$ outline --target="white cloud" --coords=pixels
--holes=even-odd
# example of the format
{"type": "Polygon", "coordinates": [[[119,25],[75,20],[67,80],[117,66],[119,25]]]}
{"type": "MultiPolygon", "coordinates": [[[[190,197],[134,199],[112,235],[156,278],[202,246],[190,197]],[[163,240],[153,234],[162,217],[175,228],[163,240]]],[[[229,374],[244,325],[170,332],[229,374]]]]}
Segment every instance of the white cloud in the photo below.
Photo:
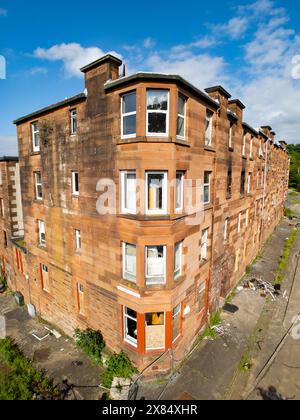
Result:
{"type": "Polygon", "coordinates": [[[146,49],[150,49],[154,47],[155,45],[155,41],[150,37],[146,38],[143,43],[143,44],[146,49]]]}
{"type": "MultiPolygon", "coordinates": [[[[107,53],[97,47],[90,47],[86,48],[77,43],[72,43],[66,44],[64,43],[59,45],[55,45],[48,49],[38,48],[35,50],[34,55],[36,58],[43,59],[50,61],[63,61],[66,76],[81,76],[80,68],[100,58],[107,53]]],[[[117,52],[112,52],[110,53],[116,56],[120,56],[117,52]]]]}
{"type": "Polygon", "coordinates": [[[43,67],[35,67],[30,70],[30,74],[33,76],[38,75],[44,75],[48,73],[48,69],[43,67]]]}
{"type": "Polygon", "coordinates": [[[3,8],[0,8],[0,17],[3,16],[7,16],[7,10],[3,8]]]}
{"type": "Polygon", "coordinates": [[[220,35],[223,35],[235,40],[236,40],[244,36],[248,28],[249,21],[247,17],[239,16],[238,16],[231,18],[226,24],[212,25],[212,30],[220,35]]]}
{"type": "Polygon", "coordinates": [[[14,136],[1,136],[0,134],[0,156],[16,156],[18,155],[18,151],[17,138],[14,136]]]}

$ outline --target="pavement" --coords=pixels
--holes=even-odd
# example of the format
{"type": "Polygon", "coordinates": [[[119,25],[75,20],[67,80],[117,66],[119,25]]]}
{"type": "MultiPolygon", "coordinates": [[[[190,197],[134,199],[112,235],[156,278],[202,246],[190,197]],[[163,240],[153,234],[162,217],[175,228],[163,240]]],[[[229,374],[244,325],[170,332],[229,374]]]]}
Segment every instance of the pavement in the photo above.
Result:
{"type": "MultiPolygon", "coordinates": [[[[251,290],[242,288],[237,291],[227,310],[222,312],[222,328],[224,333],[215,340],[204,340],[185,361],[179,371],[169,381],[141,381],[138,398],[145,398],[149,400],[209,400],[240,399],[244,398],[242,392],[248,383],[249,373],[247,375],[240,367],[241,361],[250,353],[251,347],[260,348],[262,336],[267,329],[266,317],[270,322],[272,299],[262,297],[260,292],[255,292],[251,290]]],[[[260,258],[258,258],[249,277],[261,277],[266,281],[273,283],[276,271],[286,239],[290,234],[293,227],[289,221],[284,219],[275,231],[265,247],[260,258]]],[[[284,298],[279,298],[275,305],[284,298]]],[[[244,278],[243,283],[248,279],[244,278]]]]}
{"type": "Polygon", "coordinates": [[[14,298],[10,292],[5,295],[0,295],[0,315],[5,317],[6,323],[6,335],[12,338],[25,356],[32,360],[36,368],[45,370],[48,377],[54,380],[54,384],[62,385],[63,381],[67,380],[69,385],[74,385],[74,390],[69,393],[66,399],[73,400],[97,400],[101,399],[103,392],[99,387],[100,381],[100,369],[92,364],[86,356],[78,351],[72,339],[57,332],[57,337],[52,334],[48,335],[50,326],[30,317],[27,312],[26,308],[19,308],[15,302],[14,298]],[[35,338],[32,333],[39,338],[35,338]]]}

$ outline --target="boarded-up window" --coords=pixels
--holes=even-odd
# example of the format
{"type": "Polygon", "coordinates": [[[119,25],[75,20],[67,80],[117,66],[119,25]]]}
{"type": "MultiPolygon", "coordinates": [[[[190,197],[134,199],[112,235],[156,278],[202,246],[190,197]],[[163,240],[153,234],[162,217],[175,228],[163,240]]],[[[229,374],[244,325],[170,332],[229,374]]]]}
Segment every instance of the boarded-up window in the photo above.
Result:
{"type": "Polygon", "coordinates": [[[146,350],[161,350],[165,349],[165,313],[150,313],[146,315],[146,350]]]}

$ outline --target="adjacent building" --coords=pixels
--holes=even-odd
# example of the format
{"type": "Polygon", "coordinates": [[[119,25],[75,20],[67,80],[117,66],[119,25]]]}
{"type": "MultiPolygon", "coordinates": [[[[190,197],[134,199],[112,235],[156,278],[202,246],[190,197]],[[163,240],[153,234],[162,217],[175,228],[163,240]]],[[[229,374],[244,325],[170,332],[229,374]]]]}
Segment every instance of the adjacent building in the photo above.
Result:
{"type": "Polygon", "coordinates": [[[77,327],[101,330],[109,347],[114,351],[125,350],[138,367],[146,366],[172,347],[176,361],[181,359],[220,302],[238,282],[282,217],[288,185],[288,157],[285,143],[275,144],[275,134],[270,127],[254,129],[243,121],[244,105],[238,100],[232,100],[230,94],[220,86],[212,87],[203,92],[179,76],[153,73],[141,73],[120,77],[119,70],[122,63],[118,58],[108,55],[82,69],[85,76],[85,92],[17,120],[21,182],[24,215],[26,272],[14,288],[23,292],[27,302],[29,288],[31,301],[40,315],[69,334],[77,327]]]}

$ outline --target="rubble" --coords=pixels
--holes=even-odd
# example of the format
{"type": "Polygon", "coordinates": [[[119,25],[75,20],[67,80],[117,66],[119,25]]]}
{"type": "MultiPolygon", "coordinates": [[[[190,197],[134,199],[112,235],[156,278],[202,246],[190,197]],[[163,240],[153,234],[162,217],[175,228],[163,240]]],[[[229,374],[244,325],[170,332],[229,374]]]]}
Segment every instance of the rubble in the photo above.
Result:
{"type": "Polygon", "coordinates": [[[273,285],[269,282],[265,281],[261,278],[256,277],[249,280],[245,282],[243,287],[246,289],[249,289],[253,291],[260,291],[262,297],[267,297],[268,294],[272,297],[273,301],[276,301],[276,297],[280,294],[281,289],[281,285],[273,285]]]}

